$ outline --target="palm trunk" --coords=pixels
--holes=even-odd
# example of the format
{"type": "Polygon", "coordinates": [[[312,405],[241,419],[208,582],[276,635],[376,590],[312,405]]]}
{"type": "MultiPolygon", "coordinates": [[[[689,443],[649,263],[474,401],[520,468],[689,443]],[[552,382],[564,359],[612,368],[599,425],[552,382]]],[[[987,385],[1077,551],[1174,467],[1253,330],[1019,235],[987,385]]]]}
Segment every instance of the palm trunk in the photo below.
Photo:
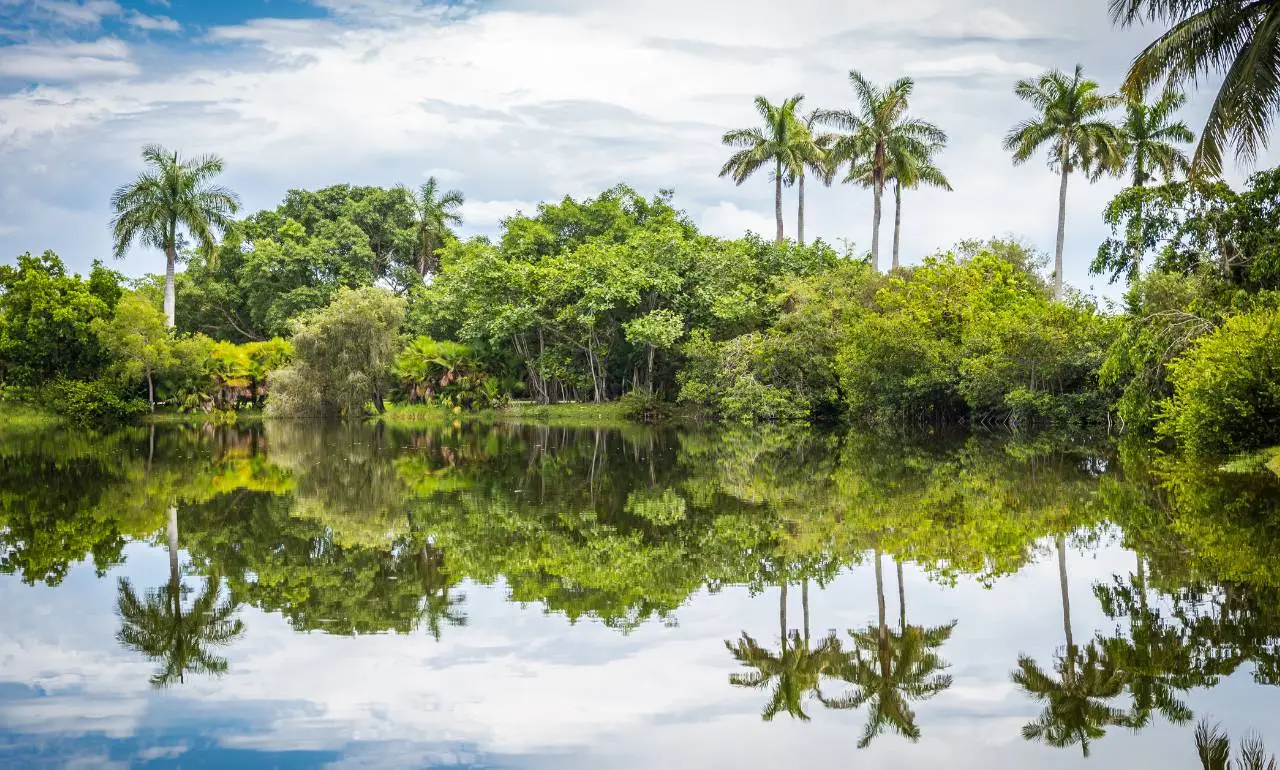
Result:
{"type": "Polygon", "coordinates": [[[895,179],[895,215],[893,240],[892,269],[897,270],[900,265],[900,242],[901,222],[902,200],[902,192],[901,183],[895,179]]]}
{"type": "Polygon", "coordinates": [[[1061,300],[1063,295],[1063,256],[1065,235],[1066,208],[1069,170],[1064,165],[1061,175],[1058,221],[1056,239],[1054,289],[1054,296],[1055,300],[1061,300]]]}
{"type": "Polygon", "coordinates": [[[877,592],[878,610],[878,618],[881,640],[887,639],[886,609],[886,605],[884,593],[882,562],[882,555],[878,547],[874,552],[874,568],[877,592]]]}
{"type": "Polygon", "coordinates": [[[805,239],[804,233],[805,215],[805,176],[803,170],[798,179],[798,203],[797,234],[798,244],[804,247],[805,239]]]}
{"type": "Polygon", "coordinates": [[[882,203],[883,181],[873,182],[873,228],[871,244],[872,267],[874,272],[879,272],[879,234],[882,215],[882,203]]]}
{"type": "Polygon", "coordinates": [[[177,513],[177,506],[170,506],[168,510],[167,535],[170,570],[170,583],[175,602],[179,591],[180,576],[179,563],[179,537],[177,513]]]}
{"type": "Polygon", "coordinates": [[[905,633],[906,627],[905,596],[902,561],[895,559],[896,565],[899,600],[900,612],[900,632],[905,633]]]}
{"type": "Polygon", "coordinates": [[[803,622],[804,642],[807,648],[810,636],[809,591],[807,578],[802,583],[802,604],[803,622]]]}
{"type": "Polygon", "coordinates": [[[153,373],[149,368],[146,373],[148,388],[148,399],[150,412],[155,413],[155,398],[154,394],[153,373]]]}
{"type": "Polygon", "coordinates": [[[783,187],[782,168],[781,159],[776,163],[775,182],[775,206],[776,228],[776,242],[779,246],[783,244],[784,238],[783,199],[783,187]]]}
{"type": "Polygon", "coordinates": [[[782,649],[785,653],[787,640],[787,596],[788,586],[784,579],[780,586],[780,603],[779,612],[781,643],[782,649]]]}
{"type": "Polygon", "coordinates": [[[176,248],[172,245],[165,247],[166,261],[166,274],[164,288],[164,309],[167,327],[172,329],[175,325],[175,316],[176,294],[175,286],[176,248]]]}
{"type": "Polygon", "coordinates": [[[1066,559],[1066,549],[1065,536],[1059,535],[1056,540],[1056,544],[1058,555],[1059,574],[1064,627],[1068,657],[1074,653],[1074,645],[1070,614],[1070,603],[1068,585],[1066,559]]]}

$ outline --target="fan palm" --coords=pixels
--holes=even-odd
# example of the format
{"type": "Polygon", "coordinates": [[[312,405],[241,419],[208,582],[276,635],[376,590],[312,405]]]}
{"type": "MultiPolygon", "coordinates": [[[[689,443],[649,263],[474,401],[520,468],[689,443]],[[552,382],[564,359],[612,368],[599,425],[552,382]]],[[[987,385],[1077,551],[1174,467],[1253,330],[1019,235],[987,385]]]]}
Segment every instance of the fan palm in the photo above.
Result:
{"type": "MultiPolygon", "coordinates": [[[[943,172],[934,163],[931,156],[943,146],[914,142],[902,142],[899,148],[900,152],[892,157],[892,163],[887,173],[887,180],[893,183],[895,202],[894,228],[892,252],[892,270],[900,267],[900,248],[902,196],[903,189],[917,189],[923,186],[935,187],[949,191],[953,189],[943,172]]],[[[874,187],[873,164],[868,161],[852,164],[845,179],[846,183],[854,183],[867,188],[874,187]]]]}
{"type": "Polygon", "coordinates": [[[771,104],[764,96],[756,96],[754,103],[763,123],[762,127],[732,130],[724,134],[722,143],[738,149],[723,166],[719,175],[730,177],[739,185],[758,170],[772,164],[775,189],[776,243],[781,244],[784,239],[782,192],[784,181],[790,175],[801,176],[805,164],[814,151],[814,143],[811,135],[797,111],[804,97],[798,94],[777,105],[771,104]]]}
{"type": "Polygon", "coordinates": [[[416,265],[419,276],[423,279],[439,270],[439,252],[451,235],[450,225],[460,225],[464,221],[460,209],[465,202],[465,195],[459,190],[440,191],[436,177],[432,176],[411,195],[414,209],[416,265]]]}
{"type": "Polygon", "coordinates": [[[183,229],[201,246],[210,249],[216,230],[224,230],[239,207],[239,199],[232,191],[210,181],[223,171],[223,161],[212,154],[184,160],[160,146],[151,143],[143,148],[142,157],[149,167],[131,183],[118,188],[111,198],[114,256],[121,259],[132,244],[140,241],[143,245],[163,250],[166,257],[166,272],[164,288],[164,309],[168,327],[175,326],[175,267],[183,229]]]}
{"type": "Polygon", "coordinates": [[[1035,78],[1020,80],[1015,86],[1016,95],[1037,110],[1036,116],[1016,124],[1005,137],[1004,148],[1012,153],[1015,165],[1024,163],[1043,147],[1049,149],[1049,166],[1061,175],[1056,241],[1054,290],[1056,298],[1061,299],[1063,287],[1063,257],[1068,179],[1071,172],[1080,171],[1092,180],[1107,172],[1116,172],[1121,168],[1124,155],[1124,134],[1119,128],[1104,117],[1118,102],[1117,97],[1100,94],[1097,82],[1084,78],[1082,67],[1077,65],[1072,76],[1055,69],[1035,78]]]}
{"type": "Polygon", "coordinates": [[[1280,59],[1275,54],[1280,44],[1280,5],[1266,0],[1112,0],[1109,9],[1113,22],[1123,27],[1146,21],[1168,24],[1172,28],[1148,46],[1134,59],[1124,85],[1125,92],[1139,94],[1161,79],[1171,86],[1193,83],[1212,72],[1224,76],[1192,159],[1192,166],[1201,176],[1220,176],[1224,150],[1233,146],[1238,160],[1251,163],[1267,145],[1269,128],[1280,102],[1280,59]]]}
{"type": "Polygon", "coordinates": [[[944,144],[947,140],[946,133],[931,123],[908,117],[907,112],[909,99],[914,89],[914,81],[910,78],[901,78],[884,87],[874,85],[855,69],[848,74],[857,98],[856,111],[823,111],[818,121],[846,132],[834,142],[832,150],[838,159],[866,158],[869,165],[873,202],[872,263],[874,269],[879,270],[879,236],[884,186],[898,157],[911,153],[919,153],[921,147],[944,144]]]}

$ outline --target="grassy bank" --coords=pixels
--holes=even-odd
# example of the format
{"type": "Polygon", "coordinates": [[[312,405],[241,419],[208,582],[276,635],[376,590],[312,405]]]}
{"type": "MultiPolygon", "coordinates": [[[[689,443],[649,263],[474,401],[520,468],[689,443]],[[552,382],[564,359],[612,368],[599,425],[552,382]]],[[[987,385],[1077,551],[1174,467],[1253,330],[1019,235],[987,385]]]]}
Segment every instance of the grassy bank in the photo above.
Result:
{"type": "Polygon", "coordinates": [[[225,412],[214,412],[210,413],[198,412],[187,413],[172,411],[160,411],[144,415],[139,421],[143,424],[170,425],[240,424],[260,422],[264,417],[260,409],[239,409],[234,412],[234,420],[225,412]]]}
{"type": "Polygon", "coordinates": [[[596,428],[601,427],[620,428],[635,425],[623,415],[622,407],[616,403],[594,404],[590,403],[542,405],[524,402],[516,402],[498,409],[481,410],[476,412],[456,411],[442,406],[420,405],[390,405],[381,419],[390,425],[411,427],[445,423],[460,420],[491,422],[515,422],[569,428],[596,428]]]}
{"type": "Polygon", "coordinates": [[[30,406],[0,402],[0,436],[15,435],[49,429],[58,425],[63,421],[57,416],[30,406]]]}

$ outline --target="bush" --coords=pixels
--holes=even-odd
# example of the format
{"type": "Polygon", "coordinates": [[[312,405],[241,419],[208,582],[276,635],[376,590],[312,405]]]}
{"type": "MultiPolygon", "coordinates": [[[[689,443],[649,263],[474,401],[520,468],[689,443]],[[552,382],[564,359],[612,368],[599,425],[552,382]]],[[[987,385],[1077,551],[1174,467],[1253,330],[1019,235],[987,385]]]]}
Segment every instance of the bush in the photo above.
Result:
{"type": "Polygon", "coordinates": [[[119,424],[147,412],[149,407],[144,399],[125,396],[119,383],[111,380],[100,380],[84,381],[65,379],[59,379],[52,382],[40,391],[40,401],[46,408],[63,417],[70,423],[87,427],[107,427],[119,424]]]}
{"type": "Polygon", "coordinates": [[[624,416],[629,420],[646,424],[655,424],[669,420],[674,413],[673,405],[664,401],[656,395],[644,389],[637,389],[624,394],[618,402],[624,416]]]}
{"type": "Polygon", "coordinates": [[[1173,438],[1189,453],[1200,455],[1221,455],[1268,446],[1280,443],[1280,311],[1265,310],[1229,318],[1221,328],[1199,339],[1179,358],[1170,364],[1168,377],[1173,387],[1173,397],[1162,403],[1159,430],[1162,435],[1173,438]]]}

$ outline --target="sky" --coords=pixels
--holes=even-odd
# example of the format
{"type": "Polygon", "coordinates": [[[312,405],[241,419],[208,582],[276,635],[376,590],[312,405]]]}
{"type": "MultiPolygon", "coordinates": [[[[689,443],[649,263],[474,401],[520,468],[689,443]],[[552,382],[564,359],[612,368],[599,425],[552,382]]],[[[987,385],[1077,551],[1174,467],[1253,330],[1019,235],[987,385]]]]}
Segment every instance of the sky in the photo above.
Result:
{"type": "MultiPolygon", "coordinates": [[[[903,260],[909,264],[965,238],[1015,235],[1051,252],[1056,224],[1058,181],[1040,158],[1016,168],[1000,145],[1010,126],[1032,113],[1011,92],[1016,79],[1079,63],[1106,89],[1116,89],[1132,56],[1161,29],[1112,29],[1104,0],[1051,3],[1034,0],[521,0],[0,0],[0,265],[27,251],[55,250],[77,271],[110,257],[109,194],[141,171],[140,147],[153,141],[187,155],[216,153],[226,161],[224,182],[240,194],[246,213],[276,206],[287,190],[339,183],[416,186],[430,175],[466,194],[464,234],[495,233],[502,217],[566,195],[591,196],[622,181],[649,196],[664,187],[705,231],[733,238],[748,230],[772,236],[773,187],[764,173],[738,186],[717,175],[729,151],[719,143],[724,130],[755,125],[754,95],[779,100],[802,92],[805,107],[851,107],[850,68],[882,82],[907,74],[917,81],[911,112],[946,129],[951,143],[938,160],[956,190],[907,192],[903,212],[903,260]]],[[[1107,232],[1100,212],[1122,183],[1074,178],[1069,193],[1065,279],[1079,288],[1114,298],[1120,290],[1087,273],[1087,265],[1107,232]]],[[[870,245],[871,194],[859,188],[809,186],[806,235],[865,249],[870,245]]],[[[162,269],[160,254],[137,248],[114,267],[134,276],[162,269]]],[[[1184,115],[1198,129],[1214,84],[1206,81],[1184,115]]],[[[788,235],[796,225],[794,190],[786,198],[788,235]]],[[[886,251],[893,227],[890,207],[881,232],[886,251]]]]}

